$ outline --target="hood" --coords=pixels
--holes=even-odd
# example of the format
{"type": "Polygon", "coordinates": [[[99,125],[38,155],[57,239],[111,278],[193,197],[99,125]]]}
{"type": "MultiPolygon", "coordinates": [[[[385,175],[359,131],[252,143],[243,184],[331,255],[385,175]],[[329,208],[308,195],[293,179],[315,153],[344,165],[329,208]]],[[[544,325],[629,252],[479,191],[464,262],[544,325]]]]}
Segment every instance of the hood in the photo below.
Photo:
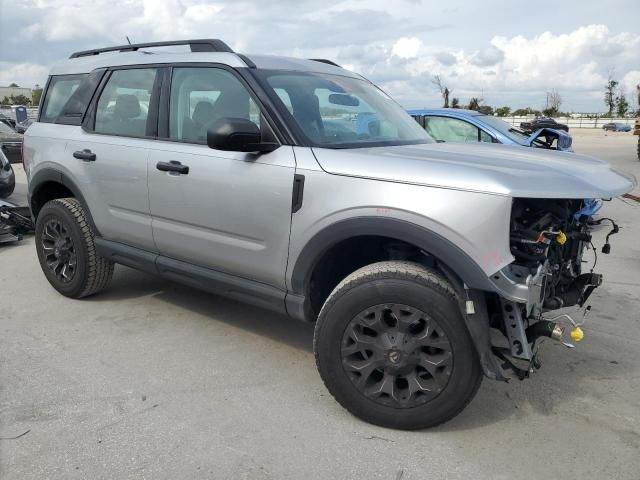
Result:
{"type": "Polygon", "coordinates": [[[437,143],[432,144],[354,149],[334,149],[312,148],[321,167],[327,172],[333,174],[392,181],[518,197],[543,198],[609,198],[619,196],[633,189],[637,183],[633,176],[613,170],[606,161],[572,153],[505,145],[437,143]]]}

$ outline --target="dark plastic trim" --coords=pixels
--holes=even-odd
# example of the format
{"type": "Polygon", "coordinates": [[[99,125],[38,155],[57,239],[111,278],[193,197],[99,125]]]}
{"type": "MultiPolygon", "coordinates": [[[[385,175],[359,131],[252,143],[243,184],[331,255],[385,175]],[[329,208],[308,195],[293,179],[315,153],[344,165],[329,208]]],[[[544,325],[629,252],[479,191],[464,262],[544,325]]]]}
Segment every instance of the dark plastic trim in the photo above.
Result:
{"type": "Polygon", "coordinates": [[[292,196],[292,213],[298,212],[301,208],[303,203],[304,189],[305,176],[300,174],[294,174],[294,180],[292,196]]]}
{"type": "Polygon", "coordinates": [[[100,255],[117,263],[153,274],[206,291],[224,296],[283,314],[288,314],[285,305],[285,298],[286,292],[275,287],[233,275],[202,267],[134,247],[101,238],[95,238],[96,248],[100,255]]]}
{"type": "Polygon", "coordinates": [[[99,255],[112,261],[138,270],[157,275],[159,272],[156,266],[156,261],[159,255],[156,253],[146,251],[120,243],[107,240],[101,237],[95,237],[95,242],[96,250],[99,255]]]}
{"type": "Polygon", "coordinates": [[[309,60],[326,64],[334,66],[339,68],[343,68],[341,66],[334,62],[330,60],[326,59],[321,59],[311,58],[309,60]]]}
{"type": "Polygon", "coordinates": [[[189,45],[192,52],[221,52],[234,53],[232,49],[224,42],[218,39],[192,39],[186,40],[142,43],[122,45],[74,52],[69,58],[71,59],[80,57],[98,55],[102,53],[118,51],[123,52],[136,51],[141,48],[153,48],[171,46],[189,45]]]}
{"type": "Polygon", "coordinates": [[[75,198],[79,201],[95,232],[99,235],[99,231],[94,222],[87,204],[80,190],[70,178],[63,173],[53,168],[47,168],[39,170],[28,182],[28,203],[33,220],[37,219],[32,207],[32,197],[48,182],[52,182],[60,184],[69,189],[75,198]]]}
{"type": "Polygon", "coordinates": [[[257,68],[257,67],[253,61],[249,59],[246,55],[242,54],[235,54],[244,61],[248,68],[252,68],[253,69],[257,68]]]}
{"type": "Polygon", "coordinates": [[[488,291],[494,291],[494,285],[479,265],[457,246],[443,237],[431,231],[409,222],[392,218],[366,217],[356,217],[351,219],[336,222],[318,233],[305,245],[295,262],[291,278],[292,293],[303,296],[307,296],[312,272],[322,257],[329,249],[340,241],[359,236],[376,235],[407,242],[423,250],[449,267],[470,288],[488,291]]]}

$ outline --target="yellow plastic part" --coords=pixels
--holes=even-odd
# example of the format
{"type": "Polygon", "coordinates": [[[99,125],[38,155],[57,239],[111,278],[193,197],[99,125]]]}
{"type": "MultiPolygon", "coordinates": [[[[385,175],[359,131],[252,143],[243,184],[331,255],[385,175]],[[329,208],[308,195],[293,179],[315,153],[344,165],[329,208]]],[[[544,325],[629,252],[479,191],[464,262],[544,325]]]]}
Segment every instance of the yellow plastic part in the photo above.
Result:
{"type": "Polygon", "coordinates": [[[561,245],[563,245],[566,243],[567,239],[566,235],[564,232],[560,231],[557,235],[556,238],[556,242],[561,245]]]}
{"type": "Polygon", "coordinates": [[[570,335],[571,339],[576,342],[580,342],[584,337],[584,333],[582,329],[578,326],[571,330],[570,335]]]}

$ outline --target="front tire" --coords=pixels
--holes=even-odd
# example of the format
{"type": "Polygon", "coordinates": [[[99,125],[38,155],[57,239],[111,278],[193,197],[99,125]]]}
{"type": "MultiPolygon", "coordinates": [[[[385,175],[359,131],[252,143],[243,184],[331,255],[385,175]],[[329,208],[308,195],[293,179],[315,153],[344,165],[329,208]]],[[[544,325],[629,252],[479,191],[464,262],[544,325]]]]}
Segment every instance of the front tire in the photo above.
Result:
{"type": "Polygon", "coordinates": [[[318,370],[328,390],[344,408],[367,422],[386,427],[411,430],[432,427],[450,420],[463,410],[476,394],[482,379],[482,372],[476,351],[458,306],[454,289],[435,271],[418,264],[402,261],[385,261],[361,268],[344,279],[332,292],[322,308],[315,328],[314,348],[318,370]]]}
{"type": "Polygon", "coordinates": [[[82,298],[96,293],[106,287],[113,274],[114,264],[97,254],[94,241],[94,231],[80,203],[74,198],[63,198],[49,201],[40,210],[36,223],[35,231],[36,249],[41,267],[49,283],[61,294],[71,298],[82,298]]]}

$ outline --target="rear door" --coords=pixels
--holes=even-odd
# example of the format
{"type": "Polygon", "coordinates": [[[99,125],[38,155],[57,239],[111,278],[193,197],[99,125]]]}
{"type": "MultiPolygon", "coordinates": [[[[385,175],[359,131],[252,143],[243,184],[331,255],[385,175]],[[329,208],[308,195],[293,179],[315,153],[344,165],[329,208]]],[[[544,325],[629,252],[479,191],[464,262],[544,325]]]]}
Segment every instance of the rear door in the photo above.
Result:
{"type": "Polygon", "coordinates": [[[147,161],[149,154],[149,146],[157,136],[157,118],[159,94],[159,68],[146,66],[139,68],[121,68],[107,72],[87,117],[83,129],[77,129],[77,134],[67,143],[66,155],[74,161],[75,178],[82,178],[85,184],[81,186],[94,221],[103,238],[151,251],[156,250],[152,235],[147,183],[147,161]]]}
{"type": "Polygon", "coordinates": [[[269,129],[256,99],[236,73],[223,67],[209,66],[175,66],[170,75],[170,88],[163,88],[165,98],[161,108],[167,112],[166,138],[155,143],[148,159],[150,205],[154,238],[159,251],[163,256],[267,284],[284,289],[291,216],[292,196],[295,168],[295,160],[292,146],[283,146],[268,154],[257,154],[212,150],[206,144],[206,130],[213,122],[225,116],[253,120],[262,130],[269,129]],[[181,164],[184,173],[159,170],[166,163],[181,164]]]}

